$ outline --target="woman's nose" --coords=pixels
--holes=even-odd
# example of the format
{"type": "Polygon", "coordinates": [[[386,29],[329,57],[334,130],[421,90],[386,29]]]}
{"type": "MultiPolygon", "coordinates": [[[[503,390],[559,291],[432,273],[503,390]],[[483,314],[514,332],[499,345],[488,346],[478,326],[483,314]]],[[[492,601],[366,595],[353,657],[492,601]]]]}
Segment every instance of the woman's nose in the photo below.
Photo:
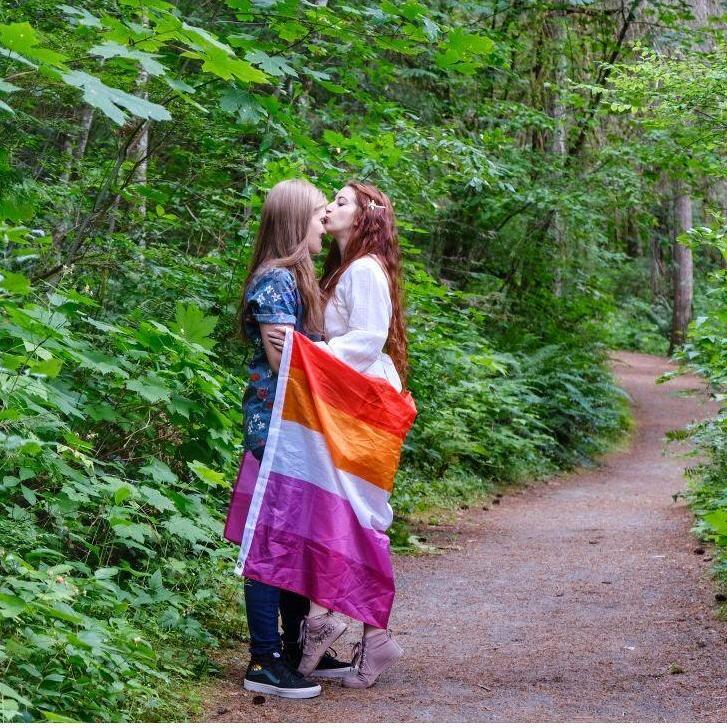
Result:
{"type": "Polygon", "coordinates": [[[330,215],[332,211],[333,207],[332,204],[330,204],[326,206],[325,211],[326,215],[330,215]]]}

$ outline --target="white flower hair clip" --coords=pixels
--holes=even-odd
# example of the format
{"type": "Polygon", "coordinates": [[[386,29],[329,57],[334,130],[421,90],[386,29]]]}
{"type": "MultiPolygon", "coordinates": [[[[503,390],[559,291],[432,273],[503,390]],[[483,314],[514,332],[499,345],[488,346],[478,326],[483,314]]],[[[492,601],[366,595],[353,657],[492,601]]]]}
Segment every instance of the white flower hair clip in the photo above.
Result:
{"type": "Polygon", "coordinates": [[[372,210],[377,209],[385,209],[385,207],[386,206],[377,204],[373,199],[370,199],[368,205],[368,209],[372,210]]]}

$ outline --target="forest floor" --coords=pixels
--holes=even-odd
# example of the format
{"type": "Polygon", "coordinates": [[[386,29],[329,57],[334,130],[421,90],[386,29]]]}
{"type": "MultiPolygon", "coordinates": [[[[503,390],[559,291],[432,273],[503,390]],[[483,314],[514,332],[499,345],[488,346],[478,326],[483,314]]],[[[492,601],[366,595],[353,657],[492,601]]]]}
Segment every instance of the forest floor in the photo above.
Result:
{"type": "MultiPolygon", "coordinates": [[[[657,386],[656,377],[673,367],[665,358],[621,352],[612,357],[617,378],[633,399],[634,433],[627,445],[604,457],[598,469],[577,471],[526,490],[507,491],[499,505],[461,510],[449,526],[429,528],[427,543],[442,547],[434,554],[395,557],[397,596],[390,625],[406,653],[398,665],[366,692],[347,690],[330,680],[318,699],[294,701],[270,698],[257,706],[241,686],[248,656],[244,648],[217,655],[226,673],[204,690],[204,720],[229,722],[326,721],[727,721],[727,623],[715,617],[714,583],[709,578],[709,551],[703,554],[690,530],[693,519],[683,500],[671,497],[684,487],[683,470],[688,461],[678,455],[681,447],[669,444],[666,456],[664,433],[715,413],[696,377],[682,377],[657,386]]],[[[358,638],[359,629],[353,624],[336,646],[343,655],[358,638]]]]}

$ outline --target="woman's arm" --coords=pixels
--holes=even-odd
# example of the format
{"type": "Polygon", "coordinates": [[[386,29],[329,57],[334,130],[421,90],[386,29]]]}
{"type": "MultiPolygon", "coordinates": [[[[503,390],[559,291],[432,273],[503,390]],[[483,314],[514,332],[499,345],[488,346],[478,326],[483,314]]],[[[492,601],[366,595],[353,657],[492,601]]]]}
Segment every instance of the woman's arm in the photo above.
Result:
{"type": "Polygon", "coordinates": [[[388,338],[392,308],[388,280],[380,265],[372,259],[365,259],[360,262],[356,261],[346,273],[346,278],[342,290],[345,305],[349,315],[347,324],[348,330],[345,334],[330,338],[326,344],[329,351],[358,371],[365,371],[377,360],[388,338]]]}
{"type": "Polygon", "coordinates": [[[248,293],[250,315],[258,324],[265,353],[272,370],[278,373],[283,345],[277,346],[271,335],[278,330],[284,343],[286,329],[294,327],[297,316],[297,303],[295,279],[290,271],[280,268],[271,268],[260,275],[248,293]]]}

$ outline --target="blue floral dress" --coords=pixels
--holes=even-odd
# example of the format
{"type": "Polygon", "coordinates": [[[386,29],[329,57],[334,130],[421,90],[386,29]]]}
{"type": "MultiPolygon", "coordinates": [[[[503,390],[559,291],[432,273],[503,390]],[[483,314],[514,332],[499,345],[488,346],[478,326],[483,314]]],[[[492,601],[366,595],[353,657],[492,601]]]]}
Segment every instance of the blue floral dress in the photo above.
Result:
{"type": "Polygon", "coordinates": [[[253,356],[249,366],[249,382],[243,397],[243,410],[245,421],[245,449],[250,451],[260,461],[267,439],[277,382],[277,375],[272,371],[263,347],[260,324],[279,324],[294,325],[295,330],[303,333],[304,306],[293,275],[287,268],[269,268],[254,278],[246,294],[244,323],[246,334],[253,347],[253,356]]]}

